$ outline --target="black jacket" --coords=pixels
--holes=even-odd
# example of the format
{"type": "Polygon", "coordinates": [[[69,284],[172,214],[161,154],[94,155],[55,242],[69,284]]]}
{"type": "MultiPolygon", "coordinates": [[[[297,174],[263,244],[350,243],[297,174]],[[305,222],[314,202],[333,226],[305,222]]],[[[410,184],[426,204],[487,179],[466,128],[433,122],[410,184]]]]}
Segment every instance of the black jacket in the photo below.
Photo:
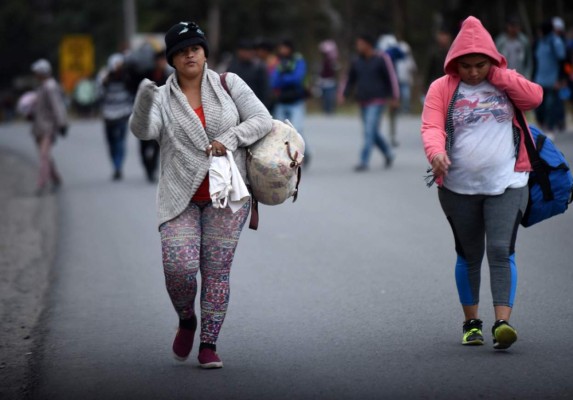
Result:
{"type": "Polygon", "coordinates": [[[360,102],[366,102],[391,98],[399,98],[399,93],[398,84],[395,72],[389,57],[386,59],[381,55],[375,55],[370,58],[358,57],[352,63],[344,93],[344,97],[349,97],[352,91],[355,90],[355,98],[360,102]]]}
{"type": "Polygon", "coordinates": [[[235,58],[228,67],[227,72],[231,72],[237,74],[248,85],[263,104],[267,105],[269,98],[270,90],[268,80],[269,80],[266,68],[261,64],[257,62],[245,61],[241,61],[235,58]]]}

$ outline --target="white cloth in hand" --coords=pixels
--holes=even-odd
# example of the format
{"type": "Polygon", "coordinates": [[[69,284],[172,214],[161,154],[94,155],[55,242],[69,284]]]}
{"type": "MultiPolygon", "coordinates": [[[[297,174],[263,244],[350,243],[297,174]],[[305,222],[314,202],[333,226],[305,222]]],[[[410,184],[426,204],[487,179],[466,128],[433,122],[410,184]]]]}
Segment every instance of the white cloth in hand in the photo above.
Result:
{"type": "Polygon", "coordinates": [[[224,208],[229,206],[233,213],[239,210],[249,199],[250,195],[245,183],[242,178],[234,159],[232,152],[227,150],[226,156],[216,157],[211,156],[209,175],[209,186],[212,203],[214,208],[224,208]]]}

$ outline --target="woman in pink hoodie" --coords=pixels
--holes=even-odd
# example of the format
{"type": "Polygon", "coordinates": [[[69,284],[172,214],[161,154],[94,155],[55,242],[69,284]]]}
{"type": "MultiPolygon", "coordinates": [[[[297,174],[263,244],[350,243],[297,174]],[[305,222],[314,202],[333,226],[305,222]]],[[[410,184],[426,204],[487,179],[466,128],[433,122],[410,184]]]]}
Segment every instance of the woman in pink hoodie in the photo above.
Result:
{"type": "Polygon", "coordinates": [[[422,137],[427,157],[432,166],[431,182],[435,181],[439,187],[438,194],[441,205],[453,231],[457,256],[456,271],[456,283],[465,318],[462,345],[483,345],[482,324],[478,312],[481,264],[486,251],[490,269],[491,287],[496,321],[492,329],[494,349],[507,349],[517,340],[517,332],[509,323],[516,291],[517,275],[515,260],[515,245],[517,230],[528,201],[528,177],[531,166],[523,140],[531,132],[522,132],[515,114],[536,108],[542,102],[542,88],[507,67],[506,59],[497,51],[494,41],[478,19],[469,16],[464,22],[447,55],[444,68],[446,75],[433,82],[428,91],[422,116],[422,137]]]}

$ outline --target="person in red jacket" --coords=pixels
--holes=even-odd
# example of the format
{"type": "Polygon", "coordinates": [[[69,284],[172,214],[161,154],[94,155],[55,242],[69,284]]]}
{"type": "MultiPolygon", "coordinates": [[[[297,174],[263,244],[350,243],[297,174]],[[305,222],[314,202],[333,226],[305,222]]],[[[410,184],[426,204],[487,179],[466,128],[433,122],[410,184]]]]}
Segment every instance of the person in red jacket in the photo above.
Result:
{"type": "Polygon", "coordinates": [[[463,23],[461,30],[452,44],[445,61],[445,75],[432,83],[427,94],[422,115],[422,137],[427,157],[432,166],[432,183],[435,179],[439,186],[438,194],[441,206],[452,228],[457,256],[456,269],[456,282],[464,317],[462,345],[482,345],[484,340],[478,312],[481,266],[484,254],[487,253],[490,270],[491,287],[496,321],[492,328],[494,349],[508,349],[517,339],[517,332],[509,323],[516,292],[517,276],[515,249],[517,230],[528,201],[528,177],[531,166],[524,143],[524,136],[531,133],[521,131],[515,115],[536,108],[542,101],[542,88],[513,70],[507,69],[506,59],[498,51],[490,35],[477,18],[469,17],[463,23]]]}

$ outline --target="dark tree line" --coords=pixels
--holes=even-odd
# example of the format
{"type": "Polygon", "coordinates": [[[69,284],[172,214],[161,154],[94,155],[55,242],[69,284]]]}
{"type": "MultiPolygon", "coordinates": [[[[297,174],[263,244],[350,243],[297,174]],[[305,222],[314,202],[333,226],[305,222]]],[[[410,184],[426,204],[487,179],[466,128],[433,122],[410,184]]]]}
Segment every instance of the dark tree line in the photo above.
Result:
{"type": "MultiPolygon", "coordinates": [[[[164,32],[174,23],[184,19],[193,19],[205,28],[215,55],[232,50],[238,39],[265,37],[275,39],[287,36],[293,39],[303,53],[312,61],[317,55],[317,43],[326,38],[337,39],[344,61],[352,51],[353,38],[360,32],[376,33],[393,32],[410,43],[419,64],[423,69],[425,53],[432,41],[432,33],[440,26],[446,25],[454,32],[460,21],[468,15],[476,15],[493,34],[497,34],[502,28],[507,15],[519,15],[526,26],[526,32],[533,34],[537,25],[545,18],[560,14],[568,24],[573,24],[573,2],[565,0],[386,0],[224,0],[136,0],[138,32],[164,32]]],[[[58,44],[63,35],[71,33],[83,33],[93,35],[98,65],[102,65],[109,53],[125,48],[123,7],[120,0],[2,0],[0,6],[0,88],[7,88],[15,77],[27,73],[29,64],[38,57],[46,57],[55,63],[58,59],[58,44]]]]}

